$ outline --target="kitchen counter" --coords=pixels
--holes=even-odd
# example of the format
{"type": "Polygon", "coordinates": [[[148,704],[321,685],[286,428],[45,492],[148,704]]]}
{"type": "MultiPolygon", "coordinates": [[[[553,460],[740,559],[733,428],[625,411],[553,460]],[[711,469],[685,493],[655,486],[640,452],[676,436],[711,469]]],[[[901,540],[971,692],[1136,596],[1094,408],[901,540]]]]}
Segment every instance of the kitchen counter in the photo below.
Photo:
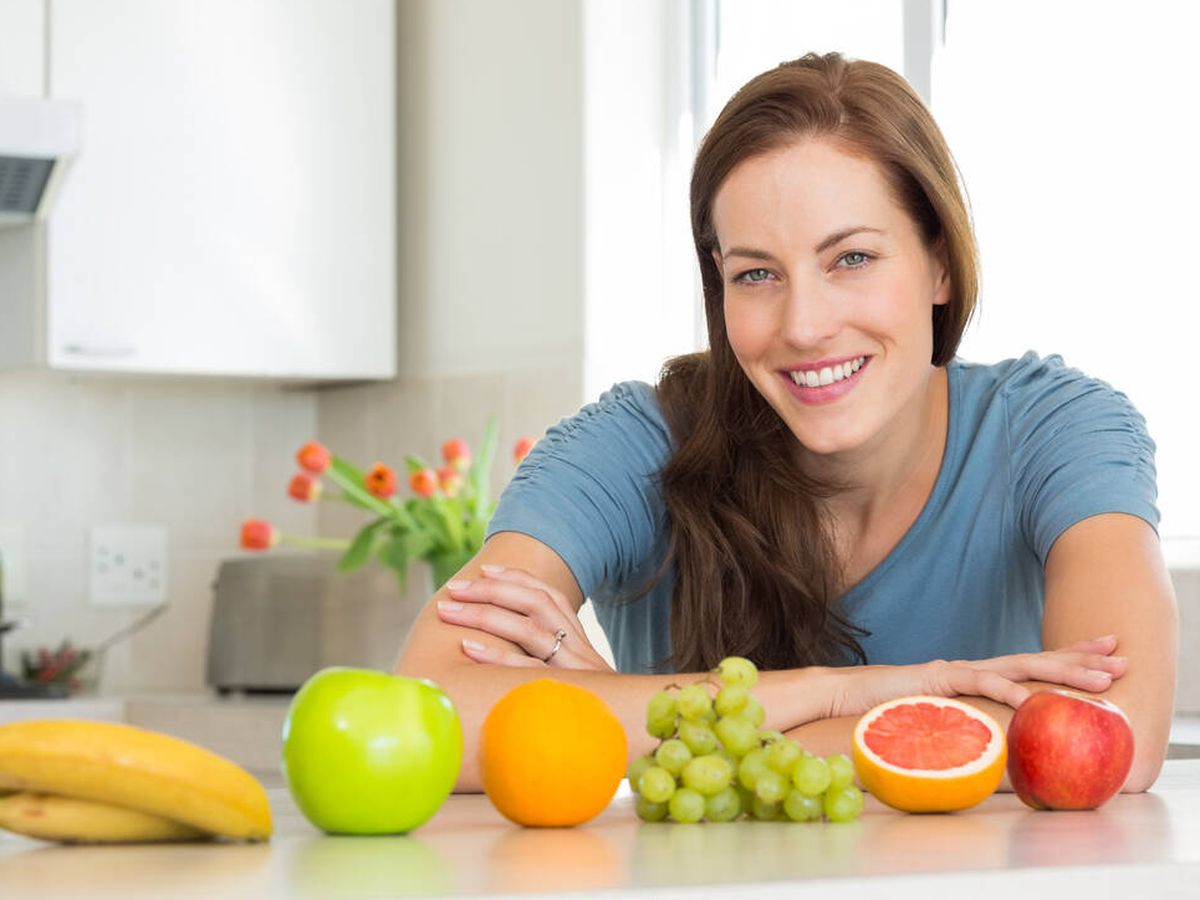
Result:
{"type": "Polygon", "coordinates": [[[1078,895],[1093,897],[1195,897],[1200,876],[1200,759],[1169,759],[1153,792],[1119,796],[1094,812],[1033,812],[1011,794],[997,794],[973,810],[951,815],[902,815],[870,799],[859,822],[844,825],[741,822],[719,825],[642,824],[637,820],[626,788],[598,819],[575,829],[523,829],[505,821],[481,795],[452,796],[433,819],[410,836],[359,838],[322,836],[301,817],[277,775],[263,775],[276,816],[277,834],[269,844],[96,847],[61,847],[0,834],[0,894],[5,898],[99,897],[144,898],[197,898],[571,895],[762,898],[771,897],[937,897],[960,891],[973,899],[1078,895]]]}

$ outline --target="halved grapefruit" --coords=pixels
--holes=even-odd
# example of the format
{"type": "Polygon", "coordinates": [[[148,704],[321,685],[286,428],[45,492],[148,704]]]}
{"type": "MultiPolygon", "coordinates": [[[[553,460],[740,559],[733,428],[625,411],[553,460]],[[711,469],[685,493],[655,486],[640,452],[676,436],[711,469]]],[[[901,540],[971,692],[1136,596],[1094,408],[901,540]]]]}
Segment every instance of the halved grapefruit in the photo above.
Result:
{"type": "Polygon", "coordinates": [[[857,774],[864,787],[886,805],[907,812],[946,812],[964,809],[977,804],[995,792],[1005,772],[1007,753],[1004,731],[993,718],[965,702],[949,698],[926,696],[911,696],[888,701],[866,712],[857,723],[853,737],[853,754],[857,774]]]}

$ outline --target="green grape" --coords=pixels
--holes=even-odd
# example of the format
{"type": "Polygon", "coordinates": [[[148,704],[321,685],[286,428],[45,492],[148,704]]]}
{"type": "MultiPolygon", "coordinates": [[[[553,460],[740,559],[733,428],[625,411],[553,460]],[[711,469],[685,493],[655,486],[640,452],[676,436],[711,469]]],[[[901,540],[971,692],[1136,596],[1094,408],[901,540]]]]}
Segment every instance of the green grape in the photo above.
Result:
{"type": "Polygon", "coordinates": [[[660,691],[650,697],[647,704],[647,721],[653,720],[657,721],[672,718],[676,715],[676,700],[668,691],[660,691]]]}
{"type": "Polygon", "coordinates": [[[645,755],[637,758],[631,763],[627,771],[627,775],[631,789],[636,793],[640,791],[639,785],[641,777],[645,771],[656,764],[654,757],[651,755],[645,755]]]}
{"type": "Polygon", "coordinates": [[[738,685],[748,689],[754,686],[758,679],[758,670],[750,660],[739,657],[727,657],[718,664],[718,674],[725,685],[738,685]]]}
{"type": "Polygon", "coordinates": [[[853,784],[855,773],[852,761],[844,754],[836,754],[824,758],[831,771],[831,778],[829,790],[840,788],[853,784]]]}
{"type": "Polygon", "coordinates": [[[651,803],[658,803],[667,802],[676,790],[676,784],[674,776],[668,771],[658,766],[652,766],[643,773],[640,780],[640,795],[651,803]]]}
{"type": "Polygon", "coordinates": [[[754,790],[757,797],[767,803],[777,804],[785,798],[789,789],[787,779],[779,773],[769,768],[759,774],[754,790]]]}
{"type": "Polygon", "coordinates": [[[735,820],[742,811],[741,799],[736,789],[730,785],[706,798],[705,805],[705,819],[714,822],[727,822],[735,820]]]}
{"type": "Polygon", "coordinates": [[[780,813],[780,805],[777,803],[769,803],[763,800],[759,796],[754,796],[749,813],[757,820],[764,821],[769,821],[777,819],[780,813]]]}
{"type": "Polygon", "coordinates": [[[678,735],[695,757],[715,752],[718,747],[717,737],[712,729],[706,724],[685,719],[679,723],[678,735]]]}
{"type": "Polygon", "coordinates": [[[749,696],[749,689],[742,685],[725,685],[717,693],[714,703],[714,707],[718,715],[725,716],[735,714],[744,707],[749,696]]]}
{"type": "Polygon", "coordinates": [[[676,698],[676,707],[679,713],[683,718],[695,721],[702,721],[712,707],[712,700],[708,692],[702,684],[691,684],[681,689],[676,698]]]}
{"type": "Polygon", "coordinates": [[[684,787],[676,791],[670,799],[669,804],[669,811],[671,818],[680,823],[692,823],[700,821],[705,812],[706,805],[705,798],[697,791],[684,787]]]}
{"type": "Polygon", "coordinates": [[[741,757],[756,748],[759,744],[755,726],[740,716],[732,716],[719,719],[714,729],[717,736],[726,750],[736,756],[741,757]]]}
{"type": "Polygon", "coordinates": [[[796,762],[792,772],[792,783],[795,788],[802,793],[811,796],[819,796],[830,787],[831,777],[831,768],[825,760],[819,757],[802,755],[796,762]]]}
{"type": "Polygon", "coordinates": [[[796,741],[785,738],[769,744],[766,749],[768,767],[788,777],[797,763],[801,758],[801,751],[799,745],[796,741]]]}
{"type": "Polygon", "coordinates": [[[654,753],[656,764],[675,776],[679,775],[683,768],[692,758],[692,754],[685,743],[681,740],[675,738],[664,741],[654,753]]]}
{"type": "Polygon", "coordinates": [[[765,744],[767,744],[779,741],[787,740],[786,736],[781,731],[760,728],[757,732],[759,739],[765,744]]]}
{"type": "Polygon", "coordinates": [[[660,719],[647,719],[646,730],[652,736],[661,739],[671,738],[675,734],[677,722],[674,714],[669,717],[660,719]]]}
{"type": "Polygon", "coordinates": [[[706,796],[713,795],[728,787],[733,777],[733,769],[725,759],[715,755],[705,755],[693,758],[684,767],[681,773],[681,780],[684,786],[693,789],[706,796]]]}
{"type": "Polygon", "coordinates": [[[862,792],[852,784],[830,789],[824,796],[823,805],[825,816],[832,822],[844,823],[853,821],[858,818],[862,811],[864,803],[862,792]]]}
{"type": "Polygon", "coordinates": [[[746,754],[739,763],[737,773],[739,785],[750,791],[754,791],[759,776],[768,769],[765,749],[757,748],[746,754]]]}
{"type": "Polygon", "coordinates": [[[645,799],[644,797],[639,796],[636,801],[635,810],[638,817],[644,821],[649,822],[660,822],[668,815],[668,803],[664,802],[655,803],[645,799]]]}
{"type": "Polygon", "coordinates": [[[756,798],[754,792],[743,787],[740,783],[735,781],[733,786],[738,795],[741,810],[746,813],[750,812],[754,803],[756,798]]]}
{"type": "Polygon", "coordinates": [[[760,702],[752,693],[748,697],[746,705],[732,718],[740,718],[750,723],[754,729],[760,728],[765,720],[765,711],[760,702]]]}
{"type": "Polygon", "coordinates": [[[788,792],[783,804],[783,811],[789,819],[796,822],[803,822],[817,820],[822,816],[823,810],[822,798],[802,793],[794,789],[788,792]]]}

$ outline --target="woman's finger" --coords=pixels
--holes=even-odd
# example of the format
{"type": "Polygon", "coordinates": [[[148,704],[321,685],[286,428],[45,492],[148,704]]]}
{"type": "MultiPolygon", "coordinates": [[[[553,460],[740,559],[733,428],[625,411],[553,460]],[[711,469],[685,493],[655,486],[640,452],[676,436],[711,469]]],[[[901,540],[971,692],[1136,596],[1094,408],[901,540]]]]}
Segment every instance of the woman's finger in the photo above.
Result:
{"type": "Polygon", "coordinates": [[[934,675],[942,688],[942,695],[947,696],[960,695],[986,697],[1016,709],[1029,695],[1031,691],[996,672],[952,663],[934,667],[934,675]]]}
{"type": "Polygon", "coordinates": [[[558,610],[565,615],[575,615],[576,611],[566,596],[555,588],[522,569],[510,568],[492,564],[485,564],[480,567],[485,577],[493,580],[521,585],[545,593],[558,610]]]}
{"type": "Polygon", "coordinates": [[[504,639],[522,648],[527,654],[540,660],[549,655],[555,642],[554,631],[546,629],[529,617],[502,607],[488,603],[463,603],[453,600],[439,600],[436,605],[439,618],[449,623],[475,629],[504,639]]]}
{"type": "Polygon", "coordinates": [[[528,668],[545,668],[546,664],[541,661],[530,656],[489,646],[470,639],[463,639],[462,648],[465,655],[478,662],[511,667],[528,668]]]}
{"type": "Polygon", "coordinates": [[[513,583],[487,579],[473,580],[453,580],[444,586],[455,602],[477,604],[488,604],[504,608],[528,617],[553,633],[555,629],[566,626],[565,617],[547,594],[541,591],[513,583]]]}

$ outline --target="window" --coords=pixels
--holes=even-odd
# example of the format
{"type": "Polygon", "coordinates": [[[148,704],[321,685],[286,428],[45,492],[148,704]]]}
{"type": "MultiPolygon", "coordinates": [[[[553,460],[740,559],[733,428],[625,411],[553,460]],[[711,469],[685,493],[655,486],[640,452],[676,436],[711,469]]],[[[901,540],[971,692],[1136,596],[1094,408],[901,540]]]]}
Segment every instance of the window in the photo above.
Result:
{"type": "Polygon", "coordinates": [[[979,314],[961,349],[962,356],[987,362],[1030,350],[1061,354],[1067,363],[1104,380],[1128,395],[1145,417],[1157,445],[1161,531],[1170,563],[1200,564],[1200,418],[1191,367],[1200,326],[1200,283],[1190,269],[1200,203],[1200,142],[1194,125],[1195,45],[1200,36],[1200,6],[1162,0],[1121,3],[1015,0],[1003,3],[951,3],[945,25],[945,44],[935,51],[932,70],[933,109],[960,166],[971,199],[981,253],[982,290],[979,314]]]}

